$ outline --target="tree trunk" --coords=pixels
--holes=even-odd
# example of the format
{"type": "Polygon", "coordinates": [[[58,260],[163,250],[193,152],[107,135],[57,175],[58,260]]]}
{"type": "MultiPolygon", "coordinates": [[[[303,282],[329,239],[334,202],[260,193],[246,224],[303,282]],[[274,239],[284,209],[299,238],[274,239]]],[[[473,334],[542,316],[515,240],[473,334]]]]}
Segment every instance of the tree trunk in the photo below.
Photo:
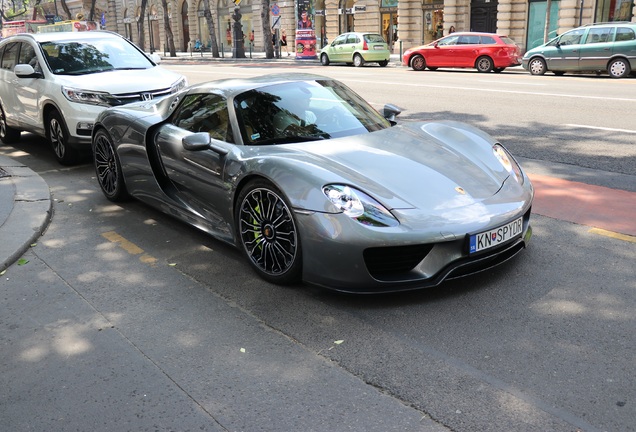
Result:
{"type": "Polygon", "coordinates": [[[274,59],[274,49],[272,41],[272,30],[270,24],[270,7],[269,0],[261,0],[261,12],[262,28],[264,40],[264,46],[267,59],[274,59]]]}
{"type": "Polygon", "coordinates": [[[139,21],[137,22],[138,38],[138,45],[140,49],[145,51],[145,46],[144,21],[145,11],[147,4],[147,0],[141,0],[139,21]]]}
{"type": "MultiPolygon", "coordinates": [[[[209,4],[209,0],[204,0],[204,15],[206,19],[207,24],[211,43],[211,47],[212,55],[215,59],[220,57],[216,35],[214,23],[211,12],[209,4]]],[[[205,41],[201,41],[203,45],[205,41]]]]}
{"type": "Polygon", "coordinates": [[[164,22],[164,26],[167,39],[169,54],[170,52],[170,57],[176,57],[176,50],[174,42],[174,38],[171,27],[170,22],[170,18],[168,15],[168,9],[167,0],[162,0],[162,5],[164,13],[163,12],[164,22]]]}
{"type": "Polygon", "coordinates": [[[70,10],[66,2],[66,0],[61,0],[62,9],[63,9],[66,15],[66,19],[69,20],[71,20],[72,19],[70,10]]]}

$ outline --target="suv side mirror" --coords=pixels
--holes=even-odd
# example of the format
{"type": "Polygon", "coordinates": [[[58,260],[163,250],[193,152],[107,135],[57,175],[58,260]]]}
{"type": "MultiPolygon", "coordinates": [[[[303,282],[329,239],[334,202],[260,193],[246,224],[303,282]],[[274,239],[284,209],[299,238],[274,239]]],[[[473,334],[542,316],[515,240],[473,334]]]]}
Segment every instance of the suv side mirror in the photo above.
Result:
{"type": "Polygon", "coordinates": [[[42,78],[43,76],[42,72],[35,71],[31,65],[25,64],[19,64],[14,67],[14,72],[18,78],[42,78]]]}

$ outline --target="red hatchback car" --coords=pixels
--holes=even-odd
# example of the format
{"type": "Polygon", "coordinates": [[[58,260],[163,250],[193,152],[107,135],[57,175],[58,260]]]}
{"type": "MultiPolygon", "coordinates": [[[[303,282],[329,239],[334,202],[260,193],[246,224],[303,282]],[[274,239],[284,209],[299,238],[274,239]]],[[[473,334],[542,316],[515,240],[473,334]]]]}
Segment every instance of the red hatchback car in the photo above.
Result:
{"type": "Polygon", "coordinates": [[[521,51],[519,47],[513,40],[506,36],[490,33],[466,32],[458,32],[439,39],[429,44],[409,49],[403,53],[403,65],[409,66],[418,72],[425,69],[434,70],[438,68],[474,68],[481,72],[501,72],[507,67],[521,65],[521,51]]]}

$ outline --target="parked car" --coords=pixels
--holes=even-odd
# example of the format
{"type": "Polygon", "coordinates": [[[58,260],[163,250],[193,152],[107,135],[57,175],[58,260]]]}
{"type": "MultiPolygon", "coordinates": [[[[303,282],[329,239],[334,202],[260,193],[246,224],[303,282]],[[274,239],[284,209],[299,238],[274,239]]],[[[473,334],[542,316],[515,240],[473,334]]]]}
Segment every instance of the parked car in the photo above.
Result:
{"type": "Polygon", "coordinates": [[[358,33],[352,32],[342,34],[336,37],[333,42],[322,49],[320,55],[321,64],[327,66],[331,63],[337,62],[351,64],[357,67],[363,66],[365,63],[376,62],[383,67],[388,65],[390,58],[390,52],[387,44],[383,37],[379,34],[371,33],[358,33]]]}
{"type": "Polygon", "coordinates": [[[636,70],[636,23],[618,22],[587,25],[568,31],[544,44],[528,51],[524,54],[521,65],[533,75],[542,75],[551,70],[556,75],[562,75],[567,72],[594,72],[599,74],[606,72],[613,78],[623,78],[636,70]]]}
{"type": "Polygon", "coordinates": [[[415,289],[437,285],[445,279],[470,274],[502,263],[523,249],[531,237],[530,214],[534,188],[516,161],[497,140],[468,124],[450,121],[411,122],[397,123],[398,107],[386,105],[382,115],[344,84],[325,76],[300,74],[280,74],[242,79],[229,79],[198,84],[165,99],[110,108],[99,114],[93,133],[93,154],[97,180],[106,198],[115,202],[132,196],[239,248],[258,275],[271,282],[282,284],[305,282],[342,291],[371,293],[415,289]]]}
{"type": "Polygon", "coordinates": [[[167,96],[187,86],[185,77],[157,66],[160,60],[158,55],[149,57],[133,44],[116,33],[101,31],[85,32],[60,32],[36,34],[19,34],[0,41],[0,140],[6,144],[20,140],[21,131],[26,131],[45,137],[50,143],[59,162],[66,165],[75,163],[84,151],[90,151],[92,129],[97,115],[107,107],[167,96]]]}
{"type": "Polygon", "coordinates": [[[506,36],[490,33],[466,32],[456,32],[425,45],[409,49],[403,53],[403,65],[408,66],[417,71],[421,71],[425,69],[434,70],[441,68],[474,68],[481,72],[502,72],[506,67],[518,66],[521,62],[521,51],[519,47],[513,40],[506,36]]]}

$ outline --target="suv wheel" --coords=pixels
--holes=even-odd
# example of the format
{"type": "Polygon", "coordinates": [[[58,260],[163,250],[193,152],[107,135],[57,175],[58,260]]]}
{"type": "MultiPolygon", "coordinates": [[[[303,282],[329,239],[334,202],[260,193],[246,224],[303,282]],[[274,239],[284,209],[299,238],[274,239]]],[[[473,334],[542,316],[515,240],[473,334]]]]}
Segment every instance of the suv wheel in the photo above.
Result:
{"type": "Polygon", "coordinates": [[[18,130],[8,126],[6,122],[6,117],[3,110],[0,106],[0,139],[3,143],[8,144],[14,143],[20,140],[21,132],[18,130]]]}
{"type": "Polygon", "coordinates": [[[613,78],[622,78],[630,74],[631,70],[630,65],[628,61],[622,58],[618,58],[610,62],[608,66],[608,74],[613,78]]]}
{"type": "Polygon", "coordinates": [[[53,149],[58,162],[64,165],[71,165],[77,163],[79,156],[79,152],[75,149],[70,147],[68,143],[69,135],[67,128],[61,116],[58,111],[51,111],[47,117],[46,124],[46,130],[47,138],[53,149]]]}

